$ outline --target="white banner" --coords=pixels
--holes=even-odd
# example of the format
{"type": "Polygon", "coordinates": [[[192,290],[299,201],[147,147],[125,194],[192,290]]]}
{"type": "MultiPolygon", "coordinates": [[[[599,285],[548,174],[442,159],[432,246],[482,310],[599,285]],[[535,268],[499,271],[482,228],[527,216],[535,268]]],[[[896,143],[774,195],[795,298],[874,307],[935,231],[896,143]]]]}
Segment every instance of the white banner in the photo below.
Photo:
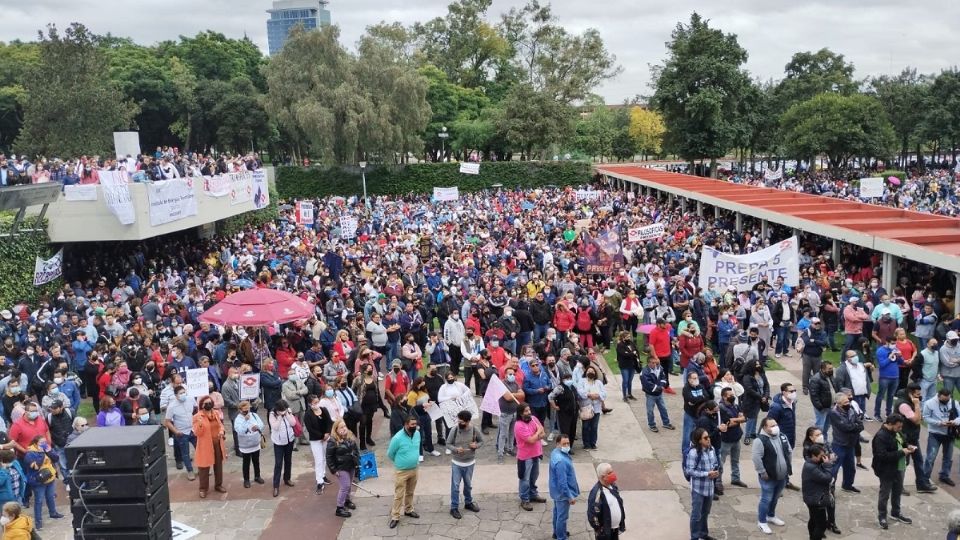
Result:
{"type": "Polygon", "coordinates": [[[457,414],[464,410],[469,410],[472,414],[473,419],[480,416],[478,408],[472,395],[467,394],[454,399],[448,400],[438,404],[439,409],[443,412],[443,416],[448,426],[457,426],[457,414]]]}
{"type": "Polygon", "coordinates": [[[355,237],[358,226],[358,222],[357,218],[350,216],[342,216],[340,219],[341,239],[350,239],[355,237]]]}
{"type": "Polygon", "coordinates": [[[764,178],[771,181],[778,180],[782,179],[783,173],[782,169],[772,170],[774,169],[767,169],[764,173],[764,178]]]}
{"type": "Polygon", "coordinates": [[[740,255],[734,255],[718,251],[708,246],[704,246],[701,255],[699,286],[705,291],[711,288],[721,291],[732,285],[739,291],[750,291],[765,275],[772,284],[777,277],[782,277],[786,285],[799,286],[799,272],[798,239],[794,236],[777,244],[756,252],[740,255]]]}
{"type": "Polygon", "coordinates": [[[198,398],[209,394],[208,381],[208,369],[202,368],[186,369],[186,389],[189,397],[198,398]]]}
{"type": "Polygon", "coordinates": [[[129,157],[135,159],[139,156],[141,152],[139,136],[139,132],[114,132],[113,135],[115,146],[115,152],[118,159],[129,157]]]}
{"type": "Polygon", "coordinates": [[[173,179],[147,184],[148,192],[150,226],[158,226],[198,214],[196,195],[193,188],[193,178],[173,179]]]}
{"type": "Polygon", "coordinates": [[[51,282],[62,275],[63,248],[59,252],[49,259],[44,260],[39,257],[36,257],[35,265],[34,286],[42,285],[51,282]]]}
{"type": "Polygon", "coordinates": [[[211,176],[203,177],[205,194],[212,197],[222,197],[230,195],[232,186],[228,175],[217,175],[215,176],[211,176]]]}
{"type": "Polygon", "coordinates": [[[873,198],[882,197],[884,193],[884,179],[879,177],[875,178],[866,178],[860,179],[860,189],[859,193],[861,198],[873,198]]]}
{"type": "Polygon", "coordinates": [[[91,184],[81,185],[78,184],[74,185],[65,185],[64,190],[65,200],[73,202],[76,201],[95,201],[98,199],[97,188],[97,184],[91,184]]]}
{"type": "Polygon", "coordinates": [[[480,408],[482,411],[487,412],[495,416],[500,416],[499,398],[500,400],[508,390],[496,374],[491,377],[481,403],[480,408]]]}
{"type": "Polygon", "coordinates": [[[628,242],[638,242],[648,240],[661,238],[665,233],[665,226],[661,223],[655,223],[648,226],[628,229],[628,242]]]}
{"type": "Polygon", "coordinates": [[[314,206],[312,202],[297,202],[296,205],[296,215],[295,213],[297,223],[304,225],[313,225],[315,220],[314,215],[314,206]]]}
{"type": "Polygon", "coordinates": [[[259,169],[252,172],[253,186],[254,195],[253,197],[255,209],[261,209],[267,207],[270,201],[268,181],[266,170],[262,169],[259,169]]]}
{"type": "Polygon", "coordinates": [[[454,201],[459,199],[459,191],[458,187],[448,187],[444,188],[438,187],[433,188],[433,196],[436,201],[454,201]]]}
{"type": "Polygon", "coordinates": [[[251,201],[253,197],[253,179],[252,174],[248,171],[237,173],[230,173],[227,175],[230,179],[231,187],[230,195],[231,199],[231,205],[235,205],[247,203],[251,201]]]}
{"type": "Polygon", "coordinates": [[[463,174],[467,174],[478,175],[480,170],[480,164],[476,163],[462,162],[460,165],[459,172],[463,174]]]}
{"type": "Polygon", "coordinates": [[[128,184],[128,173],[125,171],[102,171],[97,171],[100,183],[103,189],[104,198],[112,213],[117,217],[121,224],[128,225],[135,223],[136,219],[136,214],[128,184]]]}
{"type": "Polygon", "coordinates": [[[239,396],[241,400],[255,400],[259,398],[260,390],[260,373],[247,373],[240,375],[239,384],[239,396]]]}
{"type": "Polygon", "coordinates": [[[603,192],[594,190],[578,190],[575,192],[577,200],[597,200],[601,198],[603,192]]]}

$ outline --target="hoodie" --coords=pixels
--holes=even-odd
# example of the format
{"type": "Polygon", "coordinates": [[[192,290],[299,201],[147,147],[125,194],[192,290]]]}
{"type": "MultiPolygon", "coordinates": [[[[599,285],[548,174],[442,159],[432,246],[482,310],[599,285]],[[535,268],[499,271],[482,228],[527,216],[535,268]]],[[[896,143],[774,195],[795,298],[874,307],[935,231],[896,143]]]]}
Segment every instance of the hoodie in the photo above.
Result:
{"type": "Polygon", "coordinates": [[[949,341],[940,348],[940,375],[943,377],[960,377],[960,344],[950,346],[949,341]]]}

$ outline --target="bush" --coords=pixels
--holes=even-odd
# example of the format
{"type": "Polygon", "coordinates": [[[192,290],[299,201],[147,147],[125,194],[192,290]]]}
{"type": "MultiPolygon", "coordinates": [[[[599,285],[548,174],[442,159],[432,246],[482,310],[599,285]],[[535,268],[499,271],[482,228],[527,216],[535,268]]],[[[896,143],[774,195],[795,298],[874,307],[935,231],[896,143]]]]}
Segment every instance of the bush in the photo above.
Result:
{"type": "Polygon", "coordinates": [[[897,170],[886,170],[882,172],[881,171],[880,176],[886,179],[891,176],[894,176],[898,178],[902,181],[905,181],[907,176],[906,172],[897,170]]]}
{"type": "MultiPolygon", "coordinates": [[[[468,192],[490,188],[494,184],[500,183],[506,188],[534,188],[549,185],[565,186],[590,183],[592,173],[590,163],[575,161],[551,162],[510,162],[486,162],[481,164],[479,175],[460,174],[458,163],[433,163],[404,165],[388,165],[368,167],[366,174],[367,191],[371,195],[396,195],[410,193],[430,193],[434,187],[458,187],[461,191],[468,192]]],[[[277,191],[282,199],[303,199],[338,195],[343,196],[362,195],[363,191],[361,172],[358,167],[314,167],[281,167],[277,169],[277,191]]]]}
{"type": "MultiPolygon", "coordinates": [[[[48,259],[59,250],[51,248],[46,232],[46,221],[35,226],[36,218],[29,217],[20,225],[21,229],[39,228],[42,232],[21,232],[15,237],[0,237],[0,277],[0,309],[8,309],[18,302],[25,301],[34,306],[41,297],[55,292],[63,283],[59,278],[47,284],[37,287],[33,285],[35,257],[48,259]]],[[[9,234],[14,220],[13,214],[5,213],[0,216],[0,233],[9,234]]]]}

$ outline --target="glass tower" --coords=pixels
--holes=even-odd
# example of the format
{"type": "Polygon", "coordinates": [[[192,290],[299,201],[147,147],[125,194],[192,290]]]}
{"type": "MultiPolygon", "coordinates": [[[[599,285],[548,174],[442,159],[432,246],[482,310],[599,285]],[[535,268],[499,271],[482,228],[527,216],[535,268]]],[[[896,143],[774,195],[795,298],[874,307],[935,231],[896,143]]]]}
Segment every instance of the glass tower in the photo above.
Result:
{"type": "Polygon", "coordinates": [[[289,32],[298,24],[302,24],[306,30],[317,29],[331,24],[331,15],[327,7],[329,3],[327,0],[278,0],[273,2],[273,8],[267,11],[270,15],[267,25],[269,54],[274,55],[280,51],[288,38],[289,32]]]}

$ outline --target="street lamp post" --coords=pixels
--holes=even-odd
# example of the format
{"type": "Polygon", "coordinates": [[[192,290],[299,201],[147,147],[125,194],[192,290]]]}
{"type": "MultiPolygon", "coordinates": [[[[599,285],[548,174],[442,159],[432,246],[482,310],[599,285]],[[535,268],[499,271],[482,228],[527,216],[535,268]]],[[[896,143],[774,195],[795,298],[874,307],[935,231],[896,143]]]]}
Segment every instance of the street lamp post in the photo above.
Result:
{"type": "Polygon", "coordinates": [[[369,200],[367,194],[367,190],[365,178],[365,168],[368,163],[364,161],[360,161],[359,164],[361,170],[364,202],[366,207],[368,208],[370,207],[369,200]]]}
{"type": "Polygon", "coordinates": [[[445,161],[445,140],[450,137],[446,126],[441,126],[441,132],[437,134],[441,141],[442,148],[441,153],[441,161],[445,161]]]}

